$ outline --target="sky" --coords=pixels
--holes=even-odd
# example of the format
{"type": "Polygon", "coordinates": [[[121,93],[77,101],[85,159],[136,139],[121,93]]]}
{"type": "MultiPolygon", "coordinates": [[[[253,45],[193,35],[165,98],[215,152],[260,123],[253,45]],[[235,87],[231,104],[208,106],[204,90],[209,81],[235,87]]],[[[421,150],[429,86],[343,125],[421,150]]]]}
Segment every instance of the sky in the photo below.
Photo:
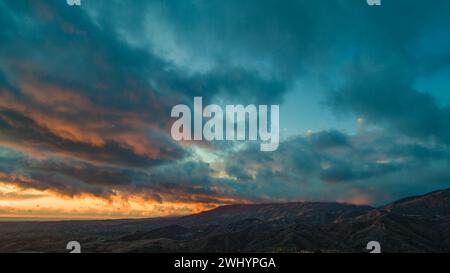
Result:
{"type": "Polygon", "coordinates": [[[382,6],[368,6],[365,0],[284,0],[228,0],[118,1],[82,0],[80,6],[70,6],[63,0],[34,1],[1,0],[0,5],[0,219],[94,219],[151,217],[195,213],[227,204],[309,201],[339,202],[380,206],[401,198],[450,187],[450,2],[446,0],[382,0],[382,6]],[[170,115],[172,107],[178,104],[192,105],[195,96],[201,96],[205,104],[280,105],[280,144],[277,151],[261,153],[258,143],[249,141],[175,141],[169,133],[174,120],[170,115]]]}

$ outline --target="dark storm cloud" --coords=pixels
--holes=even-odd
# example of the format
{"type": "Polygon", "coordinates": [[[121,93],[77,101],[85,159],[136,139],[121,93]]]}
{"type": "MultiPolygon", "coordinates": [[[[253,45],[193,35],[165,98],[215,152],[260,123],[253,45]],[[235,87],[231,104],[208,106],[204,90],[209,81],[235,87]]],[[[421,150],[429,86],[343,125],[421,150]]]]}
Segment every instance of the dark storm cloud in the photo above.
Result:
{"type": "Polygon", "coordinates": [[[68,7],[64,1],[7,1],[0,2],[0,145],[22,152],[22,156],[3,155],[0,159],[0,178],[27,187],[50,189],[69,195],[88,193],[103,196],[114,195],[113,189],[134,194],[144,194],[157,201],[172,200],[194,202],[224,202],[223,198],[238,200],[295,200],[300,199],[347,200],[353,193],[379,197],[377,202],[433,189],[450,181],[448,168],[450,132],[450,111],[448,106],[440,106],[435,98],[414,87],[416,79],[448,68],[450,61],[447,44],[450,4],[447,0],[437,0],[432,2],[399,0],[386,2],[380,10],[369,7],[365,1],[271,1],[267,0],[227,1],[83,1],[82,7],[68,7]],[[283,142],[276,153],[261,153],[256,145],[235,153],[220,143],[213,148],[224,154],[223,173],[218,174],[212,165],[191,159],[191,149],[170,139],[170,108],[177,103],[191,104],[193,96],[203,96],[204,103],[261,104],[281,103],[286,92],[299,78],[315,78],[326,86],[334,86],[327,94],[328,104],[338,113],[355,113],[368,122],[386,127],[381,136],[374,133],[351,135],[335,130],[324,131],[304,137],[299,136],[283,142]]]}
{"type": "MultiPolygon", "coordinates": [[[[337,83],[327,99],[337,112],[352,112],[367,118],[368,122],[387,126],[406,135],[448,143],[450,135],[450,111],[448,106],[439,106],[438,99],[413,86],[417,78],[450,68],[449,33],[450,18],[446,15],[450,12],[450,3],[444,0],[429,2],[404,0],[387,2],[379,9],[370,8],[364,1],[284,1],[282,5],[274,1],[214,1],[188,1],[164,3],[151,1],[137,7],[149,12],[138,21],[139,29],[147,30],[148,36],[131,31],[129,36],[137,44],[150,47],[171,62],[183,65],[185,61],[193,68],[198,62],[200,67],[245,67],[256,70],[267,77],[277,78],[289,82],[305,75],[319,77],[324,82],[337,83]],[[159,27],[169,34],[160,39],[152,39],[159,31],[159,27]],[[164,50],[164,46],[170,47],[174,54],[169,54],[164,50]]],[[[106,10],[112,12],[114,21],[122,16],[110,6],[104,6],[106,10]]]]}
{"type": "MultiPolygon", "coordinates": [[[[79,9],[71,9],[62,1],[39,2],[29,1],[24,2],[8,1],[3,4],[2,10],[9,24],[7,29],[18,29],[14,34],[7,36],[3,41],[0,49],[1,63],[2,96],[4,100],[0,107],[6,111],[13,111],[22,116],[49,129],[61,141],[56,141],[60,146],[64,146],[69,138],[68,147],[60,147],[70,151],[79,149],[83,154],[83,147],[70,148],[71,142],[82,142],[81,146],[87,143],[97,146],[118,144],[131,150],[130,153],[142,153],[146,149],[151,150],[154,157],[180,158],[180,148],[175,144],[167,140],[160,141],[170,125],[170,108],[177,103],[192,103],[193,96],[202,95],[207,104],[217,93],[231,101],[236,96],[249,102],[278,100],[285,89],[285,84],[280,81],[268,81],[252,71],[240,67],[228,68],[218,68],[207,73],[192,75],[175,67],[158,56],[144,49],[133,47],[124,41],[114,25],[103,21],[96,21],[79,9]],[[146,132],[151,128],[160,139],[155,139],[146,132]]],[[[29,131],[25,134],[29,144],[36,136],[36,142],[49,146],[54,146],[54,142],[42,143],[50,138],[40,136],[39,129],[36,125],[33,129],[35,136],[29,131]]],[[[119,146],[108,148],[119,150],[119,146]]],[[[47,135],[44,129],[41,135],[47,135]]]]}
{"type": "Polygon", "coordinates": [[[39,172],[40,171],[50,173],[58,173],[70,177],[76,178],[85,183],[91,185],[110,186],[131,184],[132,171],[124,169],[117,169],[104,166],[100,167],[95,165],[91,165],[83,162],[64,162],[52,160],[44,162],[30,162],[28,168],[33,171],[39,172]]]}
{"type": "Polygon", "coordinates": [[[140,196],[158,202],[170,201],[177,202],[226,203],[230,200],[246,200],[247,197],[240,194],[233,189],[232,184],[228,179],[212,178],[214,171],[210,168],[209,164],[193,161],[178,162],[154,167],[150,170],[93,164],[66,158],[54,157],[43,160],[29,158],[22,154],[0,155],[0,181],[14,184],[21,187],[42,190],[50,190],[63,195],[71,196],[83,194],[90,194],[104,198],[116,195],[118,191],[122,194],[140,196]]]}
{"type": "Polygon", "coordinates": [[[378,205],[389,200],[429,190],[438,187],[445,187],[449,185],[450,171],[447,166],[450,162],[450,150],[446,146],[424,143],[418,143],[411,139],[383,132],[364,133],[352,136],[339,132],[323,131],[303,137],[296,137],[284,142],[276,152],[265,154],[258,154],[257,147],[247,149],[233,155],[226,159],[225,169],[229,175],[238,179],[241,183],[247,186],[240,191],[251,197],[262,196],[270,196],[275,199],[288,200],[294,199],[347,200],[355,191],[361,195],[375,199],[378,205]],[[345,145],[334,146],[334,148],[324,149],[323,146],[311,145],[312,141],[316,139],[327,139],[333,134],[347,140],[345,145]]]}
{"type": "Polygon", "coordinates": [[[448,47],[450,5],[448,1],[435,1],[431,3],[420,1],[395,1],[384,3],[383,8],[376,10],[367,6],[365,2],[333,1],[285,1],[281,4],[271,1],[224,2],[220,1],[184,1],[180,3],[163,5],[157,4],[150,5],[155,11],[152,18],[160,19],[181,43],[179,49],[215,65],[242,65],[266,72],[272,76],[288,80],[304,75],[315,73],[333,82],[337,78],[345,83],[335,92],[330,92],[331,105],[341,113],[350,111],[367,118],[369,122],[388,126],[397,131],[407,135],[424,139],[432,139],[448,144],[450,139],[450,111],[448,106],[440,107],[437,98],[423,92],[428,90],[416,90],[414,84],[416,79],[450,67],[450,54],[448,47]],[[205,52],[197,52],[199,47],[209,49],[205,52]]]}
{"type": "Polygon", "coordinates": [[[431,95],[430,90],[421,90],[416,87],[417,79],[450,69],[450,54],[448,43],[450,19],[443,14],[450,12],[450,3],[443,1],[437,1],[432,4],[419,1],[410,1],[407,9],[400,9],[404,1],[395,1],[379,14],[385,18],[369,35],[373,44],[365,44],[354,54],[354,58],[343,71],[343,84],[330,93],[328,101],[334,110],[338,113],[352,112],[364,118],[367,122],[389,128],[397,132],[426,141],[436,141],[440,143],[449,144],[450,138],[450,106],[441,103],[439,95],[431,95]],[[394,10],[403,11],[397,16],[391,16],[394,10]]]}
{"type": "Polygon", "coordinates": [[[410,136],[426,140],[433,140],[450,145],[450,106],[440,106],[436,98],[429,94],[421,92],[413,88],[413,82],[402,79],[403,70],[393,75],[393,71],[381,69],[372,73],[365,73],[355,72],[352,79],[340,90],[334,93],[331,99],[332,104],[335,109],[342,110],[350,110],[359,114],[371,122],[388,126],[392,129],[410,136]]]}

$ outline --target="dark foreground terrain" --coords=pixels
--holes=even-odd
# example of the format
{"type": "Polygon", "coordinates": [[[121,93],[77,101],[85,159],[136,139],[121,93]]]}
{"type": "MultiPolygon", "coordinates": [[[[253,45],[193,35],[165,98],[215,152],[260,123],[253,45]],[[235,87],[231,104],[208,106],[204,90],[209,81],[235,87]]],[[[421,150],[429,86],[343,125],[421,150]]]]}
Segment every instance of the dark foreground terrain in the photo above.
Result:
{"type": "Polygon", "coordinates": [[[83,252],[320,252],[366,252],[366,243],[373,240],[381,242],[382,252],[450,252],[450,189],[419,196],[406,198],[380,208],[333,203],[298,203],[226,206],[198,214],[182,217],[133,220],[87,221],[0,223],[0,252],[67,252],[66,247],[67,241],[80,241],[83,252]]]}

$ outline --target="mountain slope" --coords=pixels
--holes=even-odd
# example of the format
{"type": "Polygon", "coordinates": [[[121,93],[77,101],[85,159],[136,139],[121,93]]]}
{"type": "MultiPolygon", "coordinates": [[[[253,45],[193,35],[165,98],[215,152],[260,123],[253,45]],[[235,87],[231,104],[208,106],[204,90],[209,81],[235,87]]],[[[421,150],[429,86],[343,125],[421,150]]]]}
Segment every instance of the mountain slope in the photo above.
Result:
{"type": "Polygon", "coordinates": [[[329,224],[343,219],[361,215],[368,212],[372,209],[370,206],[359,206],[347,204],[337,203],[303,202],[295,203],[271,204],[230,205],[225,206],[197,214],[180,218],[181,223],[187,225],[197,225],[202,223],[217,224],[226,224],[245,219],[253,218],[268,221],[282,220],[287,221],[301,221],[310,224],[318,225],[319,224],[329,224]]]}
{"type": "Polygon", "coordinates": [[[445,190],[437,191],[421,196],[416,196],[402,199],[386,206],[380,209],[384,211],[394,212],[400,214],[405,214],[413,216],[432,217],[450,217],[450,189],[445,190]]]}

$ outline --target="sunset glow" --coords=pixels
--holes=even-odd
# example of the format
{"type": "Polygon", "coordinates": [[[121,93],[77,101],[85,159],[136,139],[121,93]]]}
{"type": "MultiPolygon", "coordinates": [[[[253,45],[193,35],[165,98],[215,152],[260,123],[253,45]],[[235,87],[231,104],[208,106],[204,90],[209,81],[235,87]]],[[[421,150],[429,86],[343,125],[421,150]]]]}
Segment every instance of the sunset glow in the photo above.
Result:
{"type": "Polygon", "coordinates": [[[53,219],[57,220],[64,219],[107,219],[138,218],[182,215],[195,213],[216,207],[217,205],[188,204],[165,202],[164,204],[153,202],[137,196],[131,196],[125,197],[119,192],[107,199],[86,195],[71,197],[66,197],[50,191],[42,191],[31,189],[25,189],[6,183],[0,183],[0,222],[4,218],[20,220],[35,219],[41,218],[46,220],[53,219]]]}

